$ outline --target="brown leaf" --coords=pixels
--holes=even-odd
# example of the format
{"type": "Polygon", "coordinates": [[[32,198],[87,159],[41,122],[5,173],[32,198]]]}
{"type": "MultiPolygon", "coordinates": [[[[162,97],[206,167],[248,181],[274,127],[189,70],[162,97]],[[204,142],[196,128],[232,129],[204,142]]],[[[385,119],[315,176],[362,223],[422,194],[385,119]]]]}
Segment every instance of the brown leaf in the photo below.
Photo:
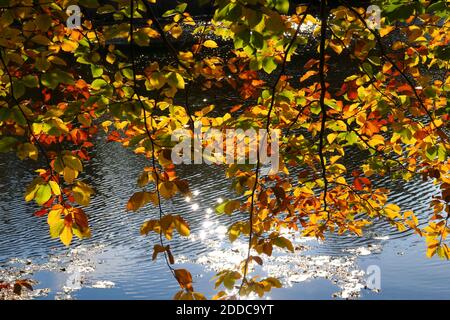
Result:
{"type": "Polygon", "coordinates": [[[189,290],[187,291],[193,292],[192,280],[192,276],[190,272],[185,269],[177,269],[175,270],[174,270],[176,278],[179,283],[181,288],[184,289],[189,290]]]}

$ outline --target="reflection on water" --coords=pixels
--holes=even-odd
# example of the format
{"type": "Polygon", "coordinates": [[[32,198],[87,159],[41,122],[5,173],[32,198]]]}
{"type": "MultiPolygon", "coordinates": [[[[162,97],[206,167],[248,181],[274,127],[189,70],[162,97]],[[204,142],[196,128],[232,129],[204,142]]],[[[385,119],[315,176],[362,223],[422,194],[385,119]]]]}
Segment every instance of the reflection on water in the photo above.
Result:
{"type": "MultiPolygon", "coordinates": [[[[71,248],[66,248],[57,240],[50,239],[45,219],[32,216],[33,206],[22,201],[24,187],[32,179],[33,173],[29,166],[34,163],[23,163],[10,156],[1,155],[0,162],[0,261],[3,270],[12,266],[8,261],[12,258],[30,259],[44,268],[32,270],[33,278],[41,282],[36,288],[51,288],[48,298],[85,298],[170,299],[178,287],[162,260],[151,261],[152,246],[158,239],[154,236],[139,236],[139,228],[144,220],[156,217],[158,213],[151,205],[136,213],[125,212],[126,203],[136,186],[135,180],[142,168],[148,164],[146,160],[137,156],[115,144],[98,143],[93,153],[94,159],[86,168],[87,178],[97,192],[88,210],[93,238],[81,241],[76,240],[71,248]]],[[[323,298],[361,296],[368,299],[389,298],[450,298],[448,262],[425,258],[423,240],[408,232],[400,233],[383,221],[375,221],[362,237],[330,235],[322,244],[312,240],[295,238],[296,254],[277,252],[270,258],[266,258],[263,266],[256,272],[280,277],[287,288],[273,290],[269,297],[294,299],[323,298]],[[375,293],[365,289],[365,269],[372,264],[380,265],[382,276],[381,292],[375,293]]],[[[210,295],[214,293],[212,277],[218,268],[232,267],[244,257],[244,244],[238,241],[230,245],[225,234],[234,217],[216,215],[213,210],[217,203],[234,196],[230,191],[230,182],[225,180],[223,170],[215,165],[180,166],[179,175],[189,180],[193,191],[192,198],[178,198],[163,203],[165,213],[181,214],[191,223],[192,235],[188,241],[174,237],[171,244],[178,263],[193,271],[195,289],[210,295]]],[[[394,190],[390,200],[405,209],[413,209],[423,222],[427,217],[429,200],[437,190],[434,186],[420,182],[393,182],[386,179],[375,183],[394,190]]]]}

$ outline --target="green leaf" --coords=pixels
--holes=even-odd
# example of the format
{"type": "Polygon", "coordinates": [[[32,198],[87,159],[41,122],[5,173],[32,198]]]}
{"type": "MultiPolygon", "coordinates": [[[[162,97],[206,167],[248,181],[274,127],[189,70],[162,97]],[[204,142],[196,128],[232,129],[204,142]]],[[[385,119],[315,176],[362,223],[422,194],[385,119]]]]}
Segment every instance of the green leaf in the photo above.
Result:
{"type": "Polygon", "coordinates": [[[240,202],[237,200],[227,200],[215,207],[216,212],[219,214],[223,214],[225,213],[229,215],[236,210],[240,208],[240,202]]]}
{"type": "Polygon", "coordinates": [[[14,98],[17,99],[24,95],[25,91],[25,87],[23,83],[22,82],[18,80],[14,80],[13,83],[14,98]]]}
{"type": "Polygon", "coordinates": [[[74,84],[73,76],[70,74],[61,70],[57,69],[56,70],[49,72],[43,74],[41,78],[42,84],[47,87],[53,89],[55,89],[60,83],[67,84],[74,84]]]}
{"type": "Polygon", "coordinates": [[[250,42],[254,48],[258,49],[262,49],[264,46],[264,38],[262,34],[256,31],[252,31],[250,37],[250,42]]]}
{"type": "Polygon", "coordinates": [[[185,87],[185,82],[182,76],[179,74],[175,72],[171,72],[167,80],[168,80],[169,85],[175,87],[179,89],[184,89],[185,87]]]}
{"type": "Polygon", "coordinates": [[[38,87],[38,80],[36,76],[32,75],[25,75],[21,80],[24,85],[29,88],[34,88],[38,87]]]}
{"type": "Polygon", "coordinates": [[[95,90],[99,90],[107,85],[107,82],[103,79],[98,79],[94,80],[91,84],[91,88],[95,90]]]}
{"type": "Polygon", "coordinates": [[[11,110],[10,109],[6,107],[2,107],[1,109],[0,107],[0,121],[4,121],[10,118],[11,114],[11,110]]]}
{"type": "Polygon", "coordinates": [[[431,146],[426,149],[426,153],[425,154],[427,158],[431,161],[435,159],[438,154],[438,148],[435,146],[431,146]]]}
{"type": "Polygon", "coordinates": [[[354,144],[358,141],[358,137],[356,133],[352,131],[348,133],[347,132],[346,139],[349,145],[353,145],[354,144]]]}
{"type": "Polygon", "coordinates": [[[112,13],[116,11],[115,10],[114,6],[113,6],[109,4],[101,6],[97,9],[97,13],[102,14],[112,13]]]}
{"type": "Polygon", "coordinates": [[[4,138],[0,139],[0,152],[8,152],[14,149],[15,144],[17,143],[17,139],[12,137],[2,137],[4,138]]]}
{"type": "Polygon", "coordinates": [[[436,57],[442,60],[446,61],[450,60],[450,45],[446,45],[448,46],[438,46],[435,51],[435,53],[436,57]]]}
{"type": "Polygon", "coordinates": [[[272,57],[265,57],[262,64],[264,71],[268,73],[269,74],[277,68],[277,65],[272,57]]]}
{"type": "Polygon", "coordinates": [[[42,205],[48,201],[51,197],[52,193],[51,192],[51,187],[47,184],[43,184],[45,185],[40,185],[39,188],[38,188],[35,196],[35,200],[38,205],[42,205]]]}
{"type": "Polygon", "coordinates": [[[448,16],[449,8],[448,4],[446,4],[446,1],[438,1],[434,3],[433,3],[427,7],[427,8],[426,12],[429,13],[436,15],[440,17],[444,18],[448,16]]]}
{"type": "Polygon", "coordinates": [[[275,7],[277,11],[284,14],[288,13],[289,9],[289,1],[287,0],[275,0],[275,7]]]}
{"type": "Polygon", "coordinates": [[[103,73],[103,68],[98,66],[94,64],[91,64],[91,68],[92,76],[95,78],[100,77],[103,73]]]}
{"type": "Polygon", "coordinates": [[[285,248],[292,252],[294,251],[294,248],[291,241],[283,237],[278,237],[274,239],[273,244],[281,248],[285,248]]]}
{"type": "Polygon", "coordinates": [[[132,69],[128,68],[126,68],[122,70],[122,74],[128,79],[131,80],[133,80],[133,73],[132,69]]]}
{"type": "Polygon", "coordinates": [[[175,11],[179,13],[183,13],[186,9],[188,4],[186,3],[182,3],[178,5],[177,5],[175,9],[175,11]]]}

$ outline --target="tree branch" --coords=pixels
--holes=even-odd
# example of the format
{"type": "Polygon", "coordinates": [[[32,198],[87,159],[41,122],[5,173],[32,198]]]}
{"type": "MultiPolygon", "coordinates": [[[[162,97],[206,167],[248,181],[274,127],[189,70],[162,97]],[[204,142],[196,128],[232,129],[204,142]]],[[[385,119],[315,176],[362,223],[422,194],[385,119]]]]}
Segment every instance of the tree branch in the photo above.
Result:
{"type": "Polygon", "coordinates": [[[325,103],[326,88],[325,75],[325,45],[326,39],[327,19],[326,4],[326,0],[321,0],[320,13],[321,24],[320,53],[319,72],[321,93],[319,102],[322,116],[320,133],[319,138],[319,155],[322,171],[322,177],[324,185],[323,192],[324,193],[323,200],[324,206],[324,210],[328,215],[328,219],[330,218],[330,214],[328,211],[327,203],[328,181],[326,175],[327,174],[325,161],[326,161],[323,150],[324,146],[324,142],[326,126],[327,116],[327,107],[325,103]]]}

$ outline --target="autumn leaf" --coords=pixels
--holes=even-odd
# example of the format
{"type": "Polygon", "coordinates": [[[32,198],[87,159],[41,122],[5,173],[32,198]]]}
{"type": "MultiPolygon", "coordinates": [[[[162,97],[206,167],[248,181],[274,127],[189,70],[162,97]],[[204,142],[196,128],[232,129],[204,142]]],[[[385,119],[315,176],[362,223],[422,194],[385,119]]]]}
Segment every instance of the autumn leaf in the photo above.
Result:
{"type": "Polygon", "coordinates": [[[62,231],[60,235],[60,238],[61,242],[67,246],[69,246],[72,240],[73,236],[72,228],[67,226],[64,226],[62,231]]]}
{"type": "Polygon", "coordinates": [[[190,234],[190,229],[186,221],[180,216],[175,216],[174,219],[175,217],[174,221],[175,227],[179,234],[183,236],[189,236],[190,234]]]}
{"type": "Polygon", "coordinates": [[[217,48],[218,46],[216,42],[212,40],[207,40],[203,43],[203,47],[204,46],[208,48],[217,48]]]}
{"type": "Polygon", "coordinates": [[[175,269],[174,271],[176,279],[177,279],[179,284],[182,289],[185,289],[190,292],[193,292],[192,280],[192,276],[189,271],[188,271],[185,269],[175,269]]]}
{"type": "Polygon", "coordinates": [[[134,194],[133,195],[129,200],[127,204],[127,210],[129,210],[136,211],[150,202],[157,204],[158,201],[157,196],[154,192],[148,192],[142,191],[144,192],[138,192],[134,194]]]}

